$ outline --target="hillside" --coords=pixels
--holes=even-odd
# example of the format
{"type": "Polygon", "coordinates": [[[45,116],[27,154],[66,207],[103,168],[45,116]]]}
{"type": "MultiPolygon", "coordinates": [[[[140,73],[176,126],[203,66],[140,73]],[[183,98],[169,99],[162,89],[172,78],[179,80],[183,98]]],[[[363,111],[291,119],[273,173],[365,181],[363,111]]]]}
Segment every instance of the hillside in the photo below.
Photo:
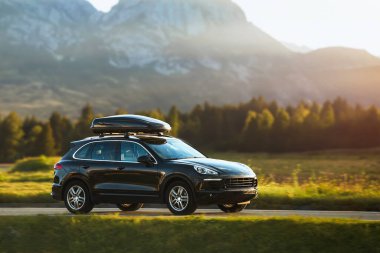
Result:
{"type": "MultiPolygon", "coordinates": [[[[341,90],[325,90],[326,86],[333,87],[345,81],[346,70],[350,68],[350,87],[371,87],[362,94],[360,102],[373,102],[372,97],[380,88],[371,84],[380,82],[379,76],[374,72],[363,80],[360,69],[380,66],[380,60],[364,52],[352,49],[330,48],[304,54],[295,53],[254,25],[248,22],[242,10],[230,0],[162,0],[158,1],[144,0],[122,0],[108,13],[100,13],[84,0],[0,0],[0,112],[15,110],[20,113],[45,116],[53,110],[58,110],[72,115],[78,112],[78,108],[90,101],[99,111],[108,112],[122,106],[132,111],[155,107],[166,109],[174,103],[182,109],[189,109],[196,103],[207,101],[218,104],[245,101],[254,96],[261,95],[287,103],[303,99],[318,99],[341,95],[341,90]],[[320,78],[319,71],[334,72],[334,78],[320,78]]],[[[348,99],[355,102],[358,97],[348,92],[348,99]]]]}

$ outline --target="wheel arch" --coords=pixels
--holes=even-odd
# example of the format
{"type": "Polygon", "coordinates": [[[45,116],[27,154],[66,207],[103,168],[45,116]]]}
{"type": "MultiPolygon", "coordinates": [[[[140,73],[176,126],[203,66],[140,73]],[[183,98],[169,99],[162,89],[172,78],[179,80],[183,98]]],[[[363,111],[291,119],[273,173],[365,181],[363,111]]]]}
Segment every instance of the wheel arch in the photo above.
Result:
{"type": "Polygon", "coordinates": [[[67,179],[66,179],[62,186],[62,190],[61,194],[62,198],[64,198],[64,194],[67,186],[68,184],[75,181],[79,181],[85,184],[90,194],[90,199],[93,199],[92,192],[89,184],[86,177],[82,175],[74,174],[76,175],[72,175],[67,179]]]}
{"type": "Polygon", "coordinates": [[[193,183],[187,176],[180,174],[172,174],[164,179],[161,185],[162,185],[161,189],[160,190],[160,197],[164,203],[166,203],[165,198],[165,194],[170,184],[171,184],[176,181],[181,181],[187,183],[190,188],[194,197],[195,197],[195,191],[193,183]]]}

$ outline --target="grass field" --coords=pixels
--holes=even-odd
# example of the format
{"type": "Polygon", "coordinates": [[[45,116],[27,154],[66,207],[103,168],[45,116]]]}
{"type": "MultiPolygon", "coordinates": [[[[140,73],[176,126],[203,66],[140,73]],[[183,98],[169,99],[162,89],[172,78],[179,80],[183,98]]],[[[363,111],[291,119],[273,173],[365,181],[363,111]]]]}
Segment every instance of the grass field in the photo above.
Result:
{"type": "Polygon", "coordinates": [[[380,149],[373,149],[371,150],[332,151],[285,154],[261,154],[227,153],[219,153],[211,154],[212,157],[241,162],[250,165],[258,176],[259,180],[260,196],[256,203],[256,208],[266,208],[289,209],[297,208],[302,209],[341,210],[380,210],[380,149]]]}
{"type": "MultiPolygon", "coordinates": [[[[242,162],[251,166],[259,177],[260,198],[250,207],[257,208],[297,209],[346,210],[380,210],[380,150],[375,150],[351,151],[330,151],[314,153],[280,154],[275,155],[271,154],[218,153],[210,154],[210,157],[242,162]]],[[[47,203],[53,201],[50,197],[52,174],[52,169],[46,171],[12,172],[4,168],[0,174],[0,203],[31,202],[47,203]]],[[[51,169],[57,158],[49,160],[51,169]]]]}
{"type": "Polygon", "coordinates": [[[126,218],[115,216],[90,216],[67,217],[61,216],[51,217],[47,216],[27,217],[1,217],[0,222],[0,252],[7,252],[140,252],[189,252],[285,252],[331,252],[369,252],[373,253],[380,252],[380,223],[349,220],[285,218],[241,218],[237,217],[219,218],[188,217],[184,218],[126,218]]]}

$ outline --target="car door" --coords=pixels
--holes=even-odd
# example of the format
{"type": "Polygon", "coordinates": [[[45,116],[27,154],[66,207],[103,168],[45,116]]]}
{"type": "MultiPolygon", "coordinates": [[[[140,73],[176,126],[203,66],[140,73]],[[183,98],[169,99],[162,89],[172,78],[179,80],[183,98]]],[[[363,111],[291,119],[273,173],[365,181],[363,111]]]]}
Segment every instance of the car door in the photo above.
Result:
{"type": "Polygon", "coordinates": [[[142,145],[136,142],[130,141],[122,141],[120,147],[120,159],[122,167],[119,170],[117,174],[115,174],[115,181],[117,181],[119,185],[119,189],[122,189],[123,193],[130,199],[136,197],[144,199],[158,198],[158,193],[159,175],[157,169],[156,163],[150,166],[145,165],[138,162],[138,158],[141,156],[145,156],[147,155],[152,156],[142,145]]]}
{"type": "Polygon", "coordinates": [[[115,173],[119,172],[120,164],[119,158],[120,148],[120,141],[100,141],[98,142],[94,142],[88,145],[88,147],[84,147],[80,150],[78,152],[75,157],[76,159],[80,160],[80,169],[85,170],[88,177],[90,186],[92,191],[94,195],[99,196],[106,196],[113,195],[119,192],[117,182],[115,182],[113,177],[115,173]]]}

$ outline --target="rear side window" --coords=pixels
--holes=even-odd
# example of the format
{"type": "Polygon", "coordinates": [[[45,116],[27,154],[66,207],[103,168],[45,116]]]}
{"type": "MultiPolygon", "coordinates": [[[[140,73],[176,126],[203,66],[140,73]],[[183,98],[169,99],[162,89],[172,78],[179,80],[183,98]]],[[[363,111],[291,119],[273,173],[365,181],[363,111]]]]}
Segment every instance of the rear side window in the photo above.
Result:
{"type": "Polygon", "coordinates": [[[86,145],[84,146],[77,151],[75,155],[75,158],[84,159],[90,159],[90,152],[89,152],[91,145],[86,145]]]}
{"type": "Polygon", "coordinates": [[[119,142],[98,142],[93,144],[93,147],[91,151],[91,159],[94,160],[104,160],[113,161],[118,160],[116,154],[118,148],[119,142]]]}

